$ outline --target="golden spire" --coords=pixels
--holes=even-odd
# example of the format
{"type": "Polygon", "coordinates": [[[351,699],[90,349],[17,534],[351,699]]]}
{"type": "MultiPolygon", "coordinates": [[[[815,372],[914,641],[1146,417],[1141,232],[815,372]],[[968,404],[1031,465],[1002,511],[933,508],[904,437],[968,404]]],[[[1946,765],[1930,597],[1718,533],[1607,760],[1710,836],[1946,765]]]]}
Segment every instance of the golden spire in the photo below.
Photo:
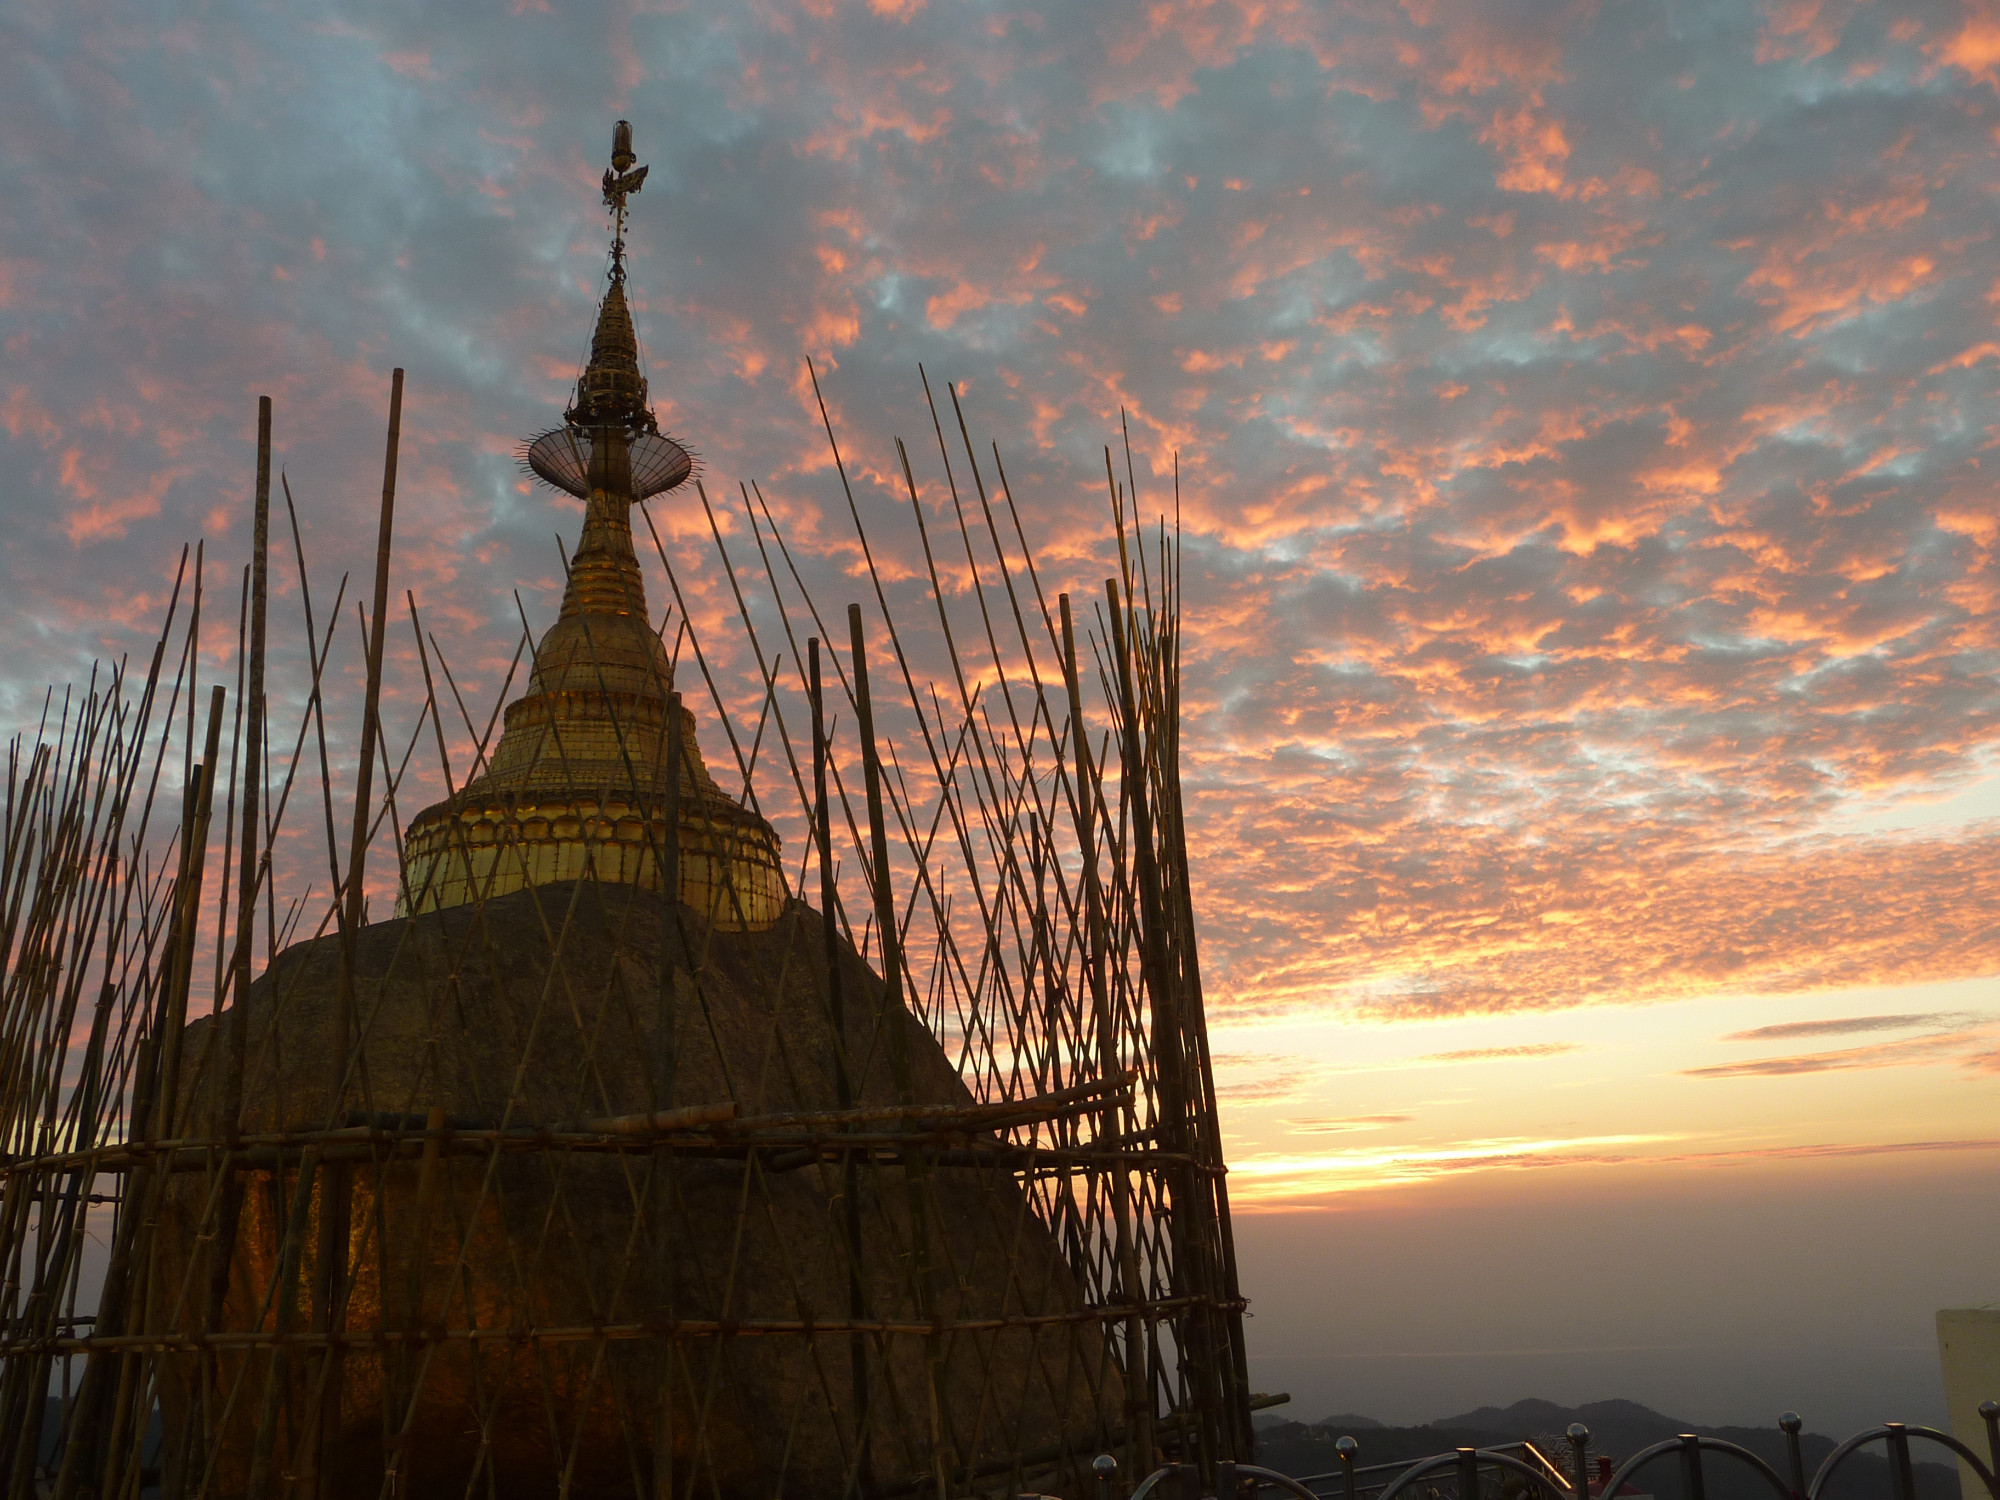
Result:
{"type": "Polygon", "coordinates": [[[630,124],[620,120],[614,135],[613,165],[602,178],[604,201],[613,215],[609,284],[598,313],[589,356],[562,426],[537,435],[523,446],[525,468],[556,488],[586,500],[598,490],[637,502],[686,482],[693,472],[693,454],[658,430],[641,365],[637,335],[625,294],[625,231],[628,196],[640,190],[649,168],[634,168],[630,124]]]}
{"type": "Polygon", "coordinates": [[[571,557],[560,615],[537,646],[527,694],[506,708],[505,729],[486,773],[412,821],[406,841],[404,908],[423,911],[580,876],[658,889],[669,806],[678,806],[680,897],[726,927],[771,925],[785,901],[776,834],[763,819],[725,795],[701,763],[693,717],[674,692],[671,665],[650,618],[628,514],[634,502],[683,484],[693,471],[690,452],[656,428],[624,288],[625,203],[647,174],[632,168],[630,124],[619,122],[603,187],[614,218],[610,282],[599,311],[588,360],[563,424],[524,444],[524,466],[549,484],[586,501],[583,532],[571,557]],[[672,739],[683,747],[678,778],[671,777],[672,739]]]}
{"type": "Polygon", "coordinates": [[[565,416],[572,425],[588,426],[611,421],[652,431],[656,423],[647,404],[648,386],[641,372],[636,332],[624,295],[622,280],[613,280],[602,302],[587,366],[577,386],[576,402],[565,416]]]}

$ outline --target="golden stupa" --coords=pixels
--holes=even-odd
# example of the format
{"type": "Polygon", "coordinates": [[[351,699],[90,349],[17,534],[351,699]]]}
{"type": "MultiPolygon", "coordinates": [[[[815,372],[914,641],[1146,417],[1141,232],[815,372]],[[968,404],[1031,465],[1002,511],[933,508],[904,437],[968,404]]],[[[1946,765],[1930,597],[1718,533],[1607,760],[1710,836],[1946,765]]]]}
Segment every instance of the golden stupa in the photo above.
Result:
{"type": "MultiPolygon", "coordinates": [[[[201,1171],[176,1172],[163,1190],[148,1333],[200,1335],[160,1365],[161,1470],[224,1500],[387,1500],[469,1494],[496,1500],[877,1496],[993,1492],[1038,1449],[1096,1453],[1128,1411],[1124,1370],[1037,1197],[1041,1191],[938,1037],[825,916],[786,894],[774,831],[708,775],[647,608],[627,511],[689,478],[691,459],[653,422],[616,244],[589,361],[564,424],[527,445],[533,472],[587,502],[560,618],[548,631],[489,766],[408,825],[397,917],[291,944],[242,997],[240,1106],[217,1067],[183,1072],[175,1119],[205,1121],[234,1106],[262,1165],[247,1173],[232,1234],[217,1234],[217,1192],[201,1171]],[[659,875],[679,864],[677,906],[659,875]],[[328,1058],[350,1062],[330,1089],[328,1058]]],[[[636,181],[623,124],[605,194],[617,209],[636,181]]],[[[187,1023],[181,1054],[208,1059],[225,1032],[210,1015],[187,1023]]]]}
{"type": "Polygon", "coordinates": [[[676,834],[680,898],[724,930],[764,930],[776,922],[786,900],[777,836],[766,820],[725,793],[706,769],[697,746],[693,716],[675,693],[671,662],[649,618],[629,515],[632,504],[687,482],[693,466],[687,450],[657,429],[624,290],[623,198],[643,180],[645,168],[631,173],[630,143],[623,135],[605,191],[618,217],[609,288],[602,300],[589,357],[563,424],[526,444],[526,464],[544,481],[585,501],[587,517],[569,571],[560,617],[537,646],[528,692],[506,708],[503,734],[487,768],[454,795],[416,815],[407,829],[398,915],[418,914],[584,877],[657,891],[676,834]],[[677,788],[668,781],[676,744],[681,756],[677,788]]]}

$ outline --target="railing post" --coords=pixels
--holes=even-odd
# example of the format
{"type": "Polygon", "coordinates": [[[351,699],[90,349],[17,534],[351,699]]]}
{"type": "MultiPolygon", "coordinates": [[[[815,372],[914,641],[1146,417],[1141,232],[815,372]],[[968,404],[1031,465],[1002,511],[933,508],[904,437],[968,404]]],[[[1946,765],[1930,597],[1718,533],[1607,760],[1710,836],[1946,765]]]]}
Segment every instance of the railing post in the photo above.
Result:
{"type": "Polygon", "coordinates": [[[1458,1457],[1458,1481],[1459,1491],[1458,1500],[1479,1500],[1478,1461],[1478,1449],[1471,1447],[1459,1447],[1457,1451],[1458,1457]]]}
{"type": "Polygon", "coordinates": [[[1215,1467],[1215,1500],[1237,1500],[1239,1483],[1234,1460],[1217,1460],[1215,1467]]]}
{"type": "Polygon", "coordinates": [[[1800,1436],[1803,1421],[1797,1412],[1787,1410],[1779,1417],[1778,1424],[1785,1435],[1788,1465],[1788,1477],[1794,1500],[1805,1500],[1806,1482],[1800,1436]]]}
{"type": "MultiPolygon", "coordinates": [[[[1573,1451],[1574,1493],[1575,1500],[1591,1500],[1590,1493],[1587,1452],[1590,1436],[1589,1428],[1581,1423],[1571,1423],[1565,1432],[1573,1451]]],[[[1612,1500],[1607,1494],[1602,1500],[1612,1500]]]]}
{"type": "Polygon", "coordinates": [[[1343,1436],[1335,1443],[1335,1451],[1343,1473],[1345,1500],[1357,1500],[1357,1483],[1355,1469],[1355,1460],[1359,1445],[1353,1436],[1343,1436]]]}
{"type": "Polygon", "coordinates": [[[1685,1490],[1685,1500],[1706,1500],[1700,1445],[1700,1439],[1695,1433],[1680,1434],[1682,1470],[1685,1490]]]}
{"type": "Polygon", "coordinates": [[[1118,1469],[1117,1459],[1108,1452],[1099,1455],[1092,1463],[1092,1468],[1097,1480],[1097,1500],[1114,1500],[1115,1494],[1114,1485],[1118,1469]]]}
{"type": "Polygon", "coordinates": [[[1892,1490],[1894,1500],[1914,1500],[1914,1481],[1906,1425],[1899,1422],[1884,1423],[1887,1430],[1887,1442],[1890,1450],[1892,1490]]]}
{"type": "Polygon", "coordinates": [[[1977,1410],[1984,1423],[1988,1439],[1989,1467],[1996,1477],[2000,1479],[2000,1401],[1989,1399],[1982,1402],[1977,1410]]]}

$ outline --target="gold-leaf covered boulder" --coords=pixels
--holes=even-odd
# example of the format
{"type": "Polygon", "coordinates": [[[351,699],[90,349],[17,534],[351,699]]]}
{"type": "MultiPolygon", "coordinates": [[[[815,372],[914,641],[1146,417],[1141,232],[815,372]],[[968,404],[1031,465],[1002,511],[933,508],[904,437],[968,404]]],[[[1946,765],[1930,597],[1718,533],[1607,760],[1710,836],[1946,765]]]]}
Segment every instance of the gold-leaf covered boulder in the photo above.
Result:
{"type": "MultiPolygon", "coordinates": [[[[221,1328],[266,1335],[286,1352],[226,1346],[210,1375],[227,1402],[211,1451],[215,1494],[250,1493],[262,1417],[269,1470],[284,1475],[309,1462],[316,1412],[337,1423],[326,1496],[378,1497],[393,1465],[396,1494],[652,1496],[667,1464],[682,1492],[724,1496],[827,1495],[929,1482],[942,1464],[960,1482],[1049,1443],[1091,1453],[1123,1412],[1123,1386],[1055,1241],[1008,1167],[963,1164],[997,1147],[940,1045],[844,943],[838,945],[842,1024],[833,1029],[824,924],[795,901],[765,933],[725,932],[634,887],[560,883],[362,929],[355,947],[354,1012],[362,1040],[348,1142],[329,1145],[301,1194],[299,1152],[249,1180],[221,1328]],[[319,1215],[331,1196],[348,1204],[331,1316],[319,1215]],[[840,1111],[843,1099],[872,1160],[826,1150],[836,1127],[771,1118],[840,1111]],[[631,1136],[632,1117],[666,1110],[696,1122],[660,1138],[631,1136]],[[297,1215],[295,1260],[279,1253],[287,1216],[297,1215]],[[895,1139],[914,1130],[927,1149],[922,1163],[895,1139]]],[[[327,937],[289,949],[251,991],[245,1121],[248,1139],[322,1124],[340,983],[339,938],[327,937]]],[[[201,1283],[204,1175],[181,1173],[161,1217],[164,1277],[201,1283]]],[[[169,1444],[183,1431],[189,1393],[183,1380],[162,1391],[169,1444]]],[[[183,1117],[203,1118],[211,1101],[200,1083],[183,1098],[183,1117]]],[[[189,1026],[187,1056],[203,1056],[210,1022],[189,1026]]]]}

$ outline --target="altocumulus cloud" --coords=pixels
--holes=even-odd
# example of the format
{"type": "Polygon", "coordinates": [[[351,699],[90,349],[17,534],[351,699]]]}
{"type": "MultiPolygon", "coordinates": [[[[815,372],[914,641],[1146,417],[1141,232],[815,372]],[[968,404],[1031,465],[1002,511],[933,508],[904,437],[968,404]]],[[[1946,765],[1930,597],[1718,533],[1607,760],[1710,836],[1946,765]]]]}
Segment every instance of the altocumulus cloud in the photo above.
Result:
{"type": "MultiPolygon", "coordinates": [[[[613,117],[630,116],[654,173],[636,207],[634,286],[662,420],[706,455],[723,536],[747,547],[727,480],[758,478],[819,587],[852,598],[855,546],[802,369],[815,357],[869,518],[900,515],[889,432],[909,435],[927,498],[944,492],[915,366],[960,379],[973,431],[997,437],[1050,585],[1092,595],[1103,574],[1101,449],[1129,412],[1142,510],[1178,509],[1186,534],[1189,813],[1214,997],[1241,1012],[1327,1005],[1425,1015],[1946,977],[2000,968],[2000,829],[1978,822],[1892,838],[1839,833],[1843,809],[1981,776],[1995,732],[1994,516],[1987,472],[2000,367],[1991,219],[2000,82],[1977,15],[1948,6],[1425,4],[763,5],[569,8],[222,3],[192,11],[27,0],[0,19],[0,461],[10,639],[0,698],[17,723],[92,656],[132,651],[158,616],[179,542],[205,533],[225,593],[243,552],[254,394],[269,390],[317,572],[364,567],[387,367],[410,367],[400,571],[470,691],[496,694],[517,632],[511,587],[546,621],[574,514],[520,482],[511,440],[548,423],[576,369],[604,264],[592,186],[613,117]]],[[[755,721],[748,669],[719,644],[730,603],[698,504],[656,508],[732,704],[755,721]]],[[[922,560],[880,527],[890,576],[913,588],[922,560]]],[[[408,716],[414,659],[398,641],[390,711],[408,716]]]]}
{"type": "Polygon", "coordinates": [[[1966,1026],[1987,1019],[1975,1013],[1963,1012],[1928,1013],[1861,1016],[1774,1024],[1728,1034],[1721,1040],[1735,1042],[1759,1042],[1923,1028],[1935,1029],[1966,1026]]]}
{"type": "Polygon", "coordinates": [[[1772,1057],[1684,1070],[1686,1076],[1704,1078],[1779,1077],[1861,1069],[1933,1065],[1955,1062],[1978,1073],[1992,1071],[1992,1052],[1978,1053],[1973,1049],[1993,1041],[1990,1027],[1929,1033],[1897,1040],[1822,1052],[1772,1057]]]}

